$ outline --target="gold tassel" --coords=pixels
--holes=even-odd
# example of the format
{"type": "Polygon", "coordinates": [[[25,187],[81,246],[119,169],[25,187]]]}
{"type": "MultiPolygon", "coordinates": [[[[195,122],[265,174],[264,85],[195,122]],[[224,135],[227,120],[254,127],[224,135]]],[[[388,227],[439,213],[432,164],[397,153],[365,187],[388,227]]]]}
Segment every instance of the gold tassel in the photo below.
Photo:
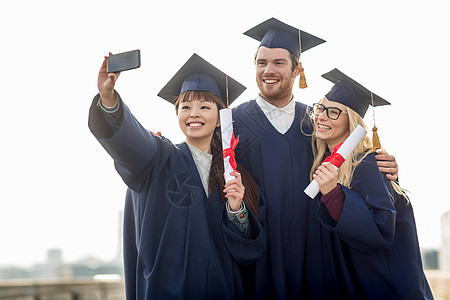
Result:
{"type": "Polygon", "coordinates": [[[301,43],[302,45],[301,38],[301,32],[299,29],[298,31],[299,37],[298,35],[299,41],[299,69],[300,73],[299,80],[299,88],[303,89],[306,88],[307,88],[306,77],[305,79],[304,68],[302,67],[301,60],[302,48],[301,43]]]}
{"type": "Polygon", "coordinates": [[[304,72],[304,68],[300,65],[300,71],[299,84],[299,88],[303,89],[308,87],[307,86],[305,75],[304,72]]]}
{"type": "Polygon", "coordinates": [[[377,150],[381,148],[381,145],[378,134],[377,133],[377,128],[375,125],[372,129],[373,133],[372,143],[373,145],[373,149],[375,149],[377,150]]]}

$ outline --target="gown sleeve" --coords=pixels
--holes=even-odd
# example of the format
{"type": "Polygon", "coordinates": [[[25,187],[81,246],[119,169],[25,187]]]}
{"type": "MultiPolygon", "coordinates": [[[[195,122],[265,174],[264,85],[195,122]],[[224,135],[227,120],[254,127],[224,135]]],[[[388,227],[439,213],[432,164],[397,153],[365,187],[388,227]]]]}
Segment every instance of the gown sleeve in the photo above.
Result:
{"type": "Polygon", "coordinates": [[[323,226],[336,234],[345,242],[352,247],[362,252],[371,253],[384,249],[393,243],[395,232],[396,211],[391,197],[384,183],[382,176],[379,171],[374,154],[373,153],[366,156],[355,170],[351,184],[352,190],[342,185],[342,189],[345,195],[345,202],[339,222],[336,222],[329,214],[324,204],[319,206],[318,217],[323,226]]]}
{"type": "Polygon", "coordinates": [[[246,238],[241,231],[230,221],[227,215],[226,208],[224,210],[222,220],[222,227],[223,227],[225,243],[234,260],[239,264],[243,266],[247,266],[251,264],[261,257],[266,248],[266,237],[262,225],[262,221],[265,217],[266,203],[264,197],[260,194],[258,210],[258,218],[251,209],[247,209],[248,215],[250,235],[246,238]]]}
{"type": "Polygon", "coordinates": [[[127,106],[123,102],[119,95],[116,93],[117,97],[120,102],[120,112],[122,115],[118,118],[119,122],[117,129],[110,125],[103,114],[106,114],[97,105],[99,99],[99,95],[95,96],[90,109],[88,125],[92,133],[113,159],[117,171],[128,187],[135,191],[139,192],[145,189],[151,180],[150,175],[156,172],[150,172],[154,166],[154,162],[157,161],[159,166],[163,165],[170,155],[170,148],[174,146],[167,140],[156,137],[142,126],[134,117],[127,106]]]}
{"type": "Polygon", "coordinates": [[[322,195],[321,200],[322,203],[324,204],[328,211],[331,217],[337,222],[339,221],[343,208],[345,201],[345,195],[340,185],[338,184],[335,188],[326,195],[322,195]]]}

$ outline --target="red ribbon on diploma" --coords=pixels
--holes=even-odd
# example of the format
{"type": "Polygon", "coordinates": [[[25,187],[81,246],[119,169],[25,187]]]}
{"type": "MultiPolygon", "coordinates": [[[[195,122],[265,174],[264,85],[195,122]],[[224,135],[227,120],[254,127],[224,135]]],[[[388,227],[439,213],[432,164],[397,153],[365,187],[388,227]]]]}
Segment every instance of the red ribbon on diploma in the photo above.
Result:
{"type": "Polygon", "coordinates": [[[236,171],[237,165],[237,163],[235,159],[235,153],[234,151],[239,141],[239,135],[235,140],[234,134],[233,132],[230,143],[230,148],[227,148],[223,150],[223,158],[229,157],[229,162],[234,171],[236,171]]]}
{"type": "Polygon", "coordinates": [[[323,161],[325,162],[329,162],[338,168],[343,164],[345,160],[337,151],[343,143],[339,143],[341,144],[336,145],[331,153],[332,154],[323,161]]]}

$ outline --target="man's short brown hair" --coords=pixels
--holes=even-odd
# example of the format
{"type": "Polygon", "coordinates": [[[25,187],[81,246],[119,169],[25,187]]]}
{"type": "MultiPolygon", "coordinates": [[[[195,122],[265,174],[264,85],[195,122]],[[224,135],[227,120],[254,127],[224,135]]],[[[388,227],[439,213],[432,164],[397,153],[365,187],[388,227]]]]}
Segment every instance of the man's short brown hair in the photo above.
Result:
{"type": "MultiPolygon", "coordinates": [[[[297,56],[292,53],[293,52],[288,51],[290,55],[291,61],[292,62],[291,71],[294,72],[295,68],[298,66],[299,62],[299,60],[297,56]]],[[[259,46],[257,50],[255,53],[254,58],[254,62],[256,66],[256,61],[259,49],[261,48],[259,46]]]]}

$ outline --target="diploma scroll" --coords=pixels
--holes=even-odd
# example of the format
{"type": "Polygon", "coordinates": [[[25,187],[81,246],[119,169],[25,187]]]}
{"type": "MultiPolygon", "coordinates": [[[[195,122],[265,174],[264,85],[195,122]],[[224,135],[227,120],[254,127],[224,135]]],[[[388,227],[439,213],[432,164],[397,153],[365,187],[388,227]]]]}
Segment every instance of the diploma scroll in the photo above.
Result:
{"type": "MultiPolygon", "coordinates": [[[[342,144],[339,148],[336,153],[343,157],[342,162],[347,158],[366,134],[368,132],[364,128],[358,125],[355,129],[349,136],[342,144]]],[[[316,180],[313,180],[307,187],[304,191],[309,197],[313,199],[318,194],[320,190],[319,185],[316,180]]],[[[336,165],[332,164],[337,168],[339,168],[341,164],[336,165]]],[[[331,162],[333,163],[333,159],[331,162]]]]}
{"type": "Polygon", "coordinates": [[[220,114],[221,132],[223,155],[224,166],[225,180],[226,184],[229,180],[236,178],[230,175],[231,172],[235,171],[236,167],[236,163],[234,157],[234,148],[236,147],[237,141],[234,140],[233,132],[232,115],[232,109],[226,108],[219,111],[220,114]]]}

